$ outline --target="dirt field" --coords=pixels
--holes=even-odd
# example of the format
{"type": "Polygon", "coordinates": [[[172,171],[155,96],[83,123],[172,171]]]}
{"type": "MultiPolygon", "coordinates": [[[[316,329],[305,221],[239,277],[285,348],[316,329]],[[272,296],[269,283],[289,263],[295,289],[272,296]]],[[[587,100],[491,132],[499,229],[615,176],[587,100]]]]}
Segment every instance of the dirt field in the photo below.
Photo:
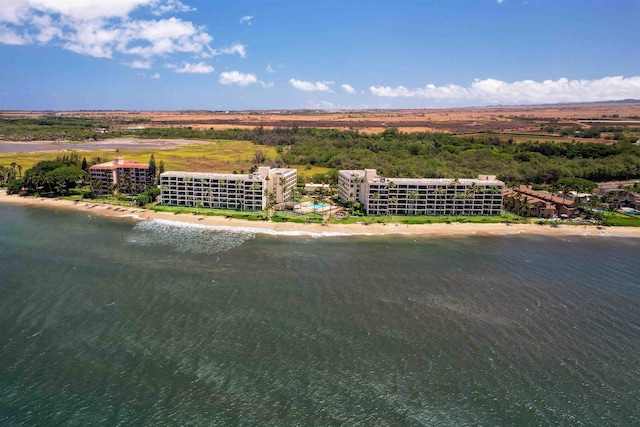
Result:
{"type": "MultiPolygon", "coordinates": [[[[526,134],[532,134],[532,138],[540,138],[541,128],[550,124],[586,128],[596,125],[624,125],[640,127],[640,102],[612,103],[567,104],[548,106],[495,107],[416,110],[313,111],[304,110],[262,111],[232,111],[226,112],[204,111],[180,111],[176,112],[154,111],[150,112],[106,111],[73,111],[55,113],[61,115],[102,118],[115,123],[125,123],[121,127],[132,126],[131,122],[145,118],[151,122],[140,124],[146,127],[190,127],[201,129],[251,128],[261,126],[268,128],[293,126],[358,130],[362,132],[376,133],[393,126],[404,132],[424,131],[431,132],[471,133],[491,132],[522,135],[522,139],[528,139],[526,134]]],[[[38,117],[50,113],[21,111],[17,112],[3,111],[0,116],[38,117]]]]}

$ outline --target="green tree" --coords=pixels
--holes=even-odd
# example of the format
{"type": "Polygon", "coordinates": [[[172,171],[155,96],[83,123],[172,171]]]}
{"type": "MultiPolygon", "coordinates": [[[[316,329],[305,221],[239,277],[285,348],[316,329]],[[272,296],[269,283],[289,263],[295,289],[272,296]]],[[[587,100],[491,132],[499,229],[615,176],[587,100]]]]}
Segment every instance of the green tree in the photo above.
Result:
{"type": "Polygon", "coordinates": [[[17,179],[19,180],[14,180],[9,182],[7,185],[7,194],[16,194],[20,193],[21,189],[22,189],[23,183],[22,179],[17,179]]]}
{"type": "Polygon", "coordinates": [[[265,154],[262,150],[257,150],[254,152],[253,163],[256,164],[261,164],[265,162],[267,158],[265,154]]]}
{"type": "Polygon", "coordinates": [[[83,181],[86,177],[86,172],[74,165],[62,166],[51,171],[46,174],[45,178],[53,188],[54,192],[63,194],[71,188],[75,187],[77,183],[83,181]]]}
{"type": "Polygon", "coordinates": [[[418,195],[418,192],[414,190],[413,190],[408,193],[408,197],[412,202],[412,215],[416,216],[416,207],[418,195]]]}
{"type": "Polygon", "coordinates": [[[65,166],[62,162],[46,160],[38,163],[31,168],[27,169],[24,174],[24,185],[29,193],[39,192],[40,190],[51,191],[50,180],[47,176],[48,173],[60,167],[65,166]]]}
{"type": "Polygon", "coordinates": [[[150,182],[155,183],[157,182],[157,177],[156,172],[157,174],[155,158],[153,154],[151,154],[149,162],[149,174],[151,178],[150,182]]]}

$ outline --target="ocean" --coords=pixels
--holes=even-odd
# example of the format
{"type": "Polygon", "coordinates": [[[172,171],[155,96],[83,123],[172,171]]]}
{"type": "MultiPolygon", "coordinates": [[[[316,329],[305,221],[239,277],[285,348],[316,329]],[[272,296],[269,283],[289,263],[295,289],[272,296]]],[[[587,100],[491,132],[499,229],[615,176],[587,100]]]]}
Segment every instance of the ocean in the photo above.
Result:
{"type": "Polygon", "coordinates": [[[640,239],[584,236],[556,238],[530,235],[449,237],[383,236],[322,237],[265,235],[247,231],[230,232],[168,222],[96,217],[80,212],[0,204],[0,426],[640,426],[640,239]]]}

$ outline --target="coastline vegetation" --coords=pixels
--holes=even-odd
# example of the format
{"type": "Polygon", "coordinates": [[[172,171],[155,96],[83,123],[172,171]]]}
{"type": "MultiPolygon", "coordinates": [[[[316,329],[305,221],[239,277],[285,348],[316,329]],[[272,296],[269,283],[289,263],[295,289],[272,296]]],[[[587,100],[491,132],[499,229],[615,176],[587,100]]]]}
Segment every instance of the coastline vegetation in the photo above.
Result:
{"type": "Polygon", "coordinates": [[[112,137],[104,131],[108,126],[106,122],[86,118],[51,115],[36,119],[28,118],[12,118],[0,117],[0,135],[3,139],[16,141],[49,140],[60,140],[81,141],[89,139],[97,140],[112,137]]]}
{"type": "MultiPolygon", "coordinates": [[[[168,149],[137,149],[115,150],[116,154],[141,162],[147,162],[150,152],[163,161],[165,170],[211,171],[247,173],[258,164],[295,167],[298,171],[299,185],[312,181],[336,185],[338,169],[376,168],[380,175],[391,177],[473,177],[479,174],[493,174],[512,187],[524,182],[538,189],[571,190],[590,193],[597,181],[620,180],[640,178],[640,145],[632,143],[634,135],[618,134],[612,144],[546,141],[518,141],[501,139],[490,134],[482,137],[423,132],[403,133],[392,127],[376,134],[330,129],[300,128],[200,130],[188,128],[150,128],[133,131],[121,128],[108,128],[111,124],[93,120],[68,117],[49,117],[42,119],[0,119],[0,138],[18,140],[54,135],[82,140],[123,136],[134,136],[138,138],[194,138],[210,141],[210,144],[186,146],[168,149]]],[[[36,193],[40,190],[50,194],[78,199],[91,192],[85,179],[88,165],[110,160],[114,157],[114,150],[90,150],[81,152],[48,152],[0,154],[0,186],[5,185],[12,191],[27,186],[36,193]]],[[[367,217],[365,222],[388,223],[487,222],[518,222],[516,217],[395,217],[367,217]]],[[[105,202],[132,203],[158,210],[182,212],[186,209],[152,205],[157,193],[145,192],[137,200],[110,198],[105,202]]],[[[610,212],[600,217],[603,225],[640,225],[640,217],[610,212]]],[[[201,209],[195,214],[220,215],[252,220],[264,220],[269,214],[232,211],[206,211],[201,209]]],[[[315,222],[323,220],[321,216],[304,218],[282,212],[277,212],[269,217],[275,221],[315,222]]],[[[342,219],[330,218],[329,223],[344,223],[364,220],[348,216],[342,219]]]]}
{"type": "MultiPolygon", "coordinates": [[[[186,147],[169,150],[154,150],[158,157],[164,158],[168,170],[216,170],[227,171],[249,169],[256,148],[262,150],[271,162],[307,168],[340,169],[360,169],[374,166],[382,175],[390,177],[473,177],[479,174],[495,174],[500,180],[536,184],[550,184],[564,177],[581,178],[594,181],[640,178],[640,146],[634,143],[638,136],[621,132],[611,144],[583,142],[533,141],[518,142],[512,138],[505,140],[494,135],[478,136],[455,135],[444,133],[419,132],[405,133],[391,127],[376,135],[354,131],[295,127],[266,130],[260,127],[251,129],[200,130],[189,128],[147,128],[133,131],[117,127],[99,134],[100,139],[126,136],[140,138],[194,138],[211,141],[211,145],[186,147]]],[[[65,117],[54,120],[55,126],[70,125],[70,131],[55,130],[69,135],[74,134],[76,128],[87,129],[98,124],[89,120],[65,117]]],[[[4,123],[8,121],[38,122],[32,126],[47,127],[50,119],[2,119],[4,123]]],[[[135,160],[148,157],[150,150],[127,150],[127,156],[135,160]]],[[[42,153],[37,156],[30,154],[18,162],[28,167],[28,162],[46,155],[42,153]]],[[[29,127],[24,123],[23,136],[26,140],[33,135],[28,133],[29,127]]],[[[92,152],[91,156],[106,156],[108,152],[92,152]]],[[[0,165],[12,158],[0,155],[0,165]]],[[[304,173],[305,179],[310,179],[316,173],[304,173]]]]}

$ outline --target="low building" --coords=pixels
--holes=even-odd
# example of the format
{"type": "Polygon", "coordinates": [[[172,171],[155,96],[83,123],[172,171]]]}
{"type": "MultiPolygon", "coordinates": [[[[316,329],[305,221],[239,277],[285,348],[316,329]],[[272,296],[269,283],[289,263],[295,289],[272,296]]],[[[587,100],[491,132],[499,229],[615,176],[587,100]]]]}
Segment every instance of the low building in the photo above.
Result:
{"type": "Polygon", "coordinates": [[[607,205],[615,209],[627,208],[640,209],[640,193],[623,188],[598,188],[597,193],[607,205]]]}
{"type": "Polygon", "coordinates": [[[194,207],[229,209],[252,211],[264,210],[269,204],[281,203],[291,199],[297,183],[297,171],[293,169],[278,168],[274,169],[264,166],[258,168],[257,172],[250,174],[231,174],[170,171],[160,174],[160,186],[161,190],[160,203],[168,205],[194,207]]]}
{"type": "Polygon", "coordinates": [[[502,207],[504,183],[498,180],[493,175],[482,175],[475,179],[455,179],[443,178],[439,179],[421,178],[387,178],[378,176],[375,169],[339,171],[338,192],[341,200],[362,202],[364,211],[369,215],[486,215],[500,215],[502,207]]]}
{"type": "Polygon", "coordinates": [[[578,203],[574,198],[565,196],[558,196],[545,191],[534,190],[524,186],[513,189],[509,189],[505,191],[505,207],[510,210],[522,216],[530,217],[551,218],[561,217],[566,218],[572,217],[577,208],[578,203]]]}
{"type": "Polygon", "coordinates": [[[94,194],[111,194],[115,192],[126,194],[137,194],[146,190],[153,185],[154,181],[149,164],[143,164],[130,160],[125,160],[120,157],[116,157],[113,161],[94,165],[89,168],[90,181],[92,185],[92,190],[94,194]]]}

